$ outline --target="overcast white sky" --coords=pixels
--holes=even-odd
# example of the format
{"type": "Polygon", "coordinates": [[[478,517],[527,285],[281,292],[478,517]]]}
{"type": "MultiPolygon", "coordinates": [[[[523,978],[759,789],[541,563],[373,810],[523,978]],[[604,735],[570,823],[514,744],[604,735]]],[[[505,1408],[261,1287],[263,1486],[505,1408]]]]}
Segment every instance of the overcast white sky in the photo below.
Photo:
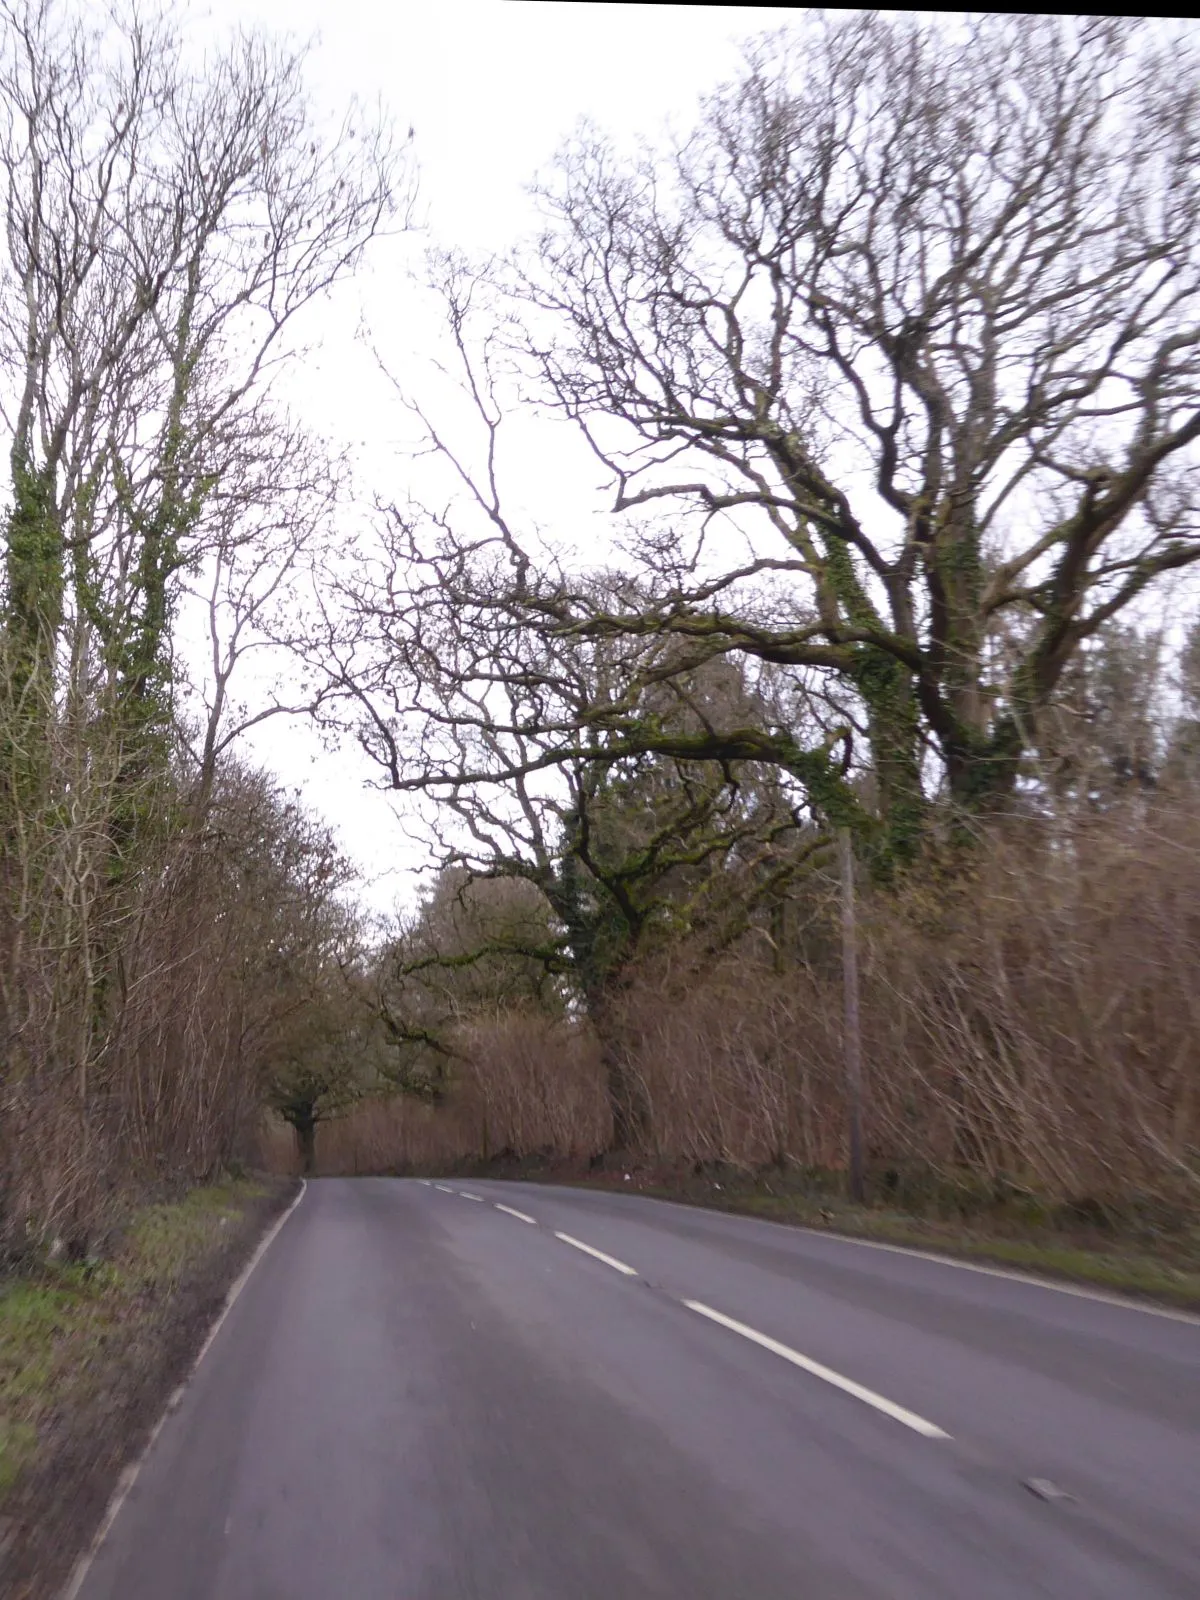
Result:
{"type": "MultiPolygon", "coordinates": [[[[740,41],[786,24],[796,8],[537,3],[526,0],[461,0],[439,6],[383,0],[212,0],[182,10],[202,38],[252,24],[313,44],[308,76],[317,101],[338,111],[352,96],[383,100],[403,132],[414,127],[425,240],[482,254],[508,247],[534,219],[525,187],[583,116],[625,140],[688,122],[701,95],[737,70],[740,41]]],[[[396,443],[406,427],[358,330],[364,327],[393,369],[415,388],[431,352],[431,331],[403,279],[422,241],[385,240],[351,286],[311,316],[304,335],[322,346],[285,385],[291,407],[335,446],[352,446],[363,491],[401,495],[406,468],[396,443]]],[[[303,791],[306,802],[335,825],[346,849],[365,874],[364,898],[379,911],[411,898],[420,857],[406,841],[394,801],[366,788],[370,771],[354,750],[326,753],[303,725],[278,719],[256,732],[253,755],[303,791]]],[[[541,453],[542,470],[511,488],[544,523],[579,522],[596,503],[589,491],[596,467],[557,429],[551,446],[541,453]]]]}

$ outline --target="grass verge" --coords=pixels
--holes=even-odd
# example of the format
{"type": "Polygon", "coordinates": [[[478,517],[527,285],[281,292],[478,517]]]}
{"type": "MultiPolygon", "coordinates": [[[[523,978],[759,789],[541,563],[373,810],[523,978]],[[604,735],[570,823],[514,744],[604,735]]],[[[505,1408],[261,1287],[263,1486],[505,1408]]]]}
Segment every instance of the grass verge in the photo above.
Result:
{"type": "Polygon", "coordinates": [[[0,1592],[14,1600],[42,1600],[58,1593],[78,1555],[93,1535],[120,1471],[136,1455],[172,1390],[188,1369],[234,1278],[265,1228],[295,1193],[295,1183],[268,1179],[229,1181],[192,1189],[174,1202],[145,1206],[131,1213],[106,1259],[77,1264],[51,1263],[0,1280],[0,1592]]]}

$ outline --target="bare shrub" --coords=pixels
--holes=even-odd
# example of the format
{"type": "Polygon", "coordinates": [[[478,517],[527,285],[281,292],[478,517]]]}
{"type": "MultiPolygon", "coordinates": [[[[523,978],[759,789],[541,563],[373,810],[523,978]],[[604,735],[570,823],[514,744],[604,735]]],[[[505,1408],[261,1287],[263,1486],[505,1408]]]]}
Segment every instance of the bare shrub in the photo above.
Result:
{"type": "Polygon", "coordinates": [[[467,1098],[478,1107],[481,1153],[485,1158],[504,1149],[519,1157],[546,1149],[570,1158],[587,1157],[607,1146],[611,1126],[598,1050],[593,1035],[583,1027],[559,1022],[533,1012],[524,1011],[477,1018],[463,1026],[458,1041],[466,1060],[464,1076],[467,1098]]]}
{"type": "MultiPolygon", "coordinates": [[[[362,1104],[346,1116],[321,1124],[316,1130],[315,1171],[323,1176],[344,1176],[398,1169],[444,1170],[476,1156],[479,1145],[479,1122],[474,1108],[458,1099],[437,1108],[405,1096],[362,1104]]],[[[300,1171],[298,1150],[294,1138],[288,1147],[281,1140],[274,1153],[282,1164],[274,1169],[290,1173],[300,1171]]]]}
{"type": "Polygon", "coordinates": [[[1030,841],[1010,833],[991,839],[967,900],[915,931],[912,906],[879,916],[870,935],[867,986],[871,1057],[874,1063],[876,1141],[887,1153],[1010,1180],[1056,1195],[1195,1197],[1200,1188],[1196,973],[1200,952],[1200,859],[1193,806],[1182,803],[1076,823],[1070,831],[1030,841]]]}
{"type": "MultiPolygon", "coordinates": [[[[899,896],[869,895],[862,906],[862,1014],[868,1086],[868,1153],[875,1173],[929,1174],[978,1190],[1060,1200],[1194,1202],[1200,1182],[1200,992],[1200,858],[1193,800],[1130,806],[1059,830],[1030,823],[993,832],[981,845],[970,880],[935,892],[927,880],[899,896]]],[[[714,959],[683,943],[635,971],[611,1012],[609,1045],[641,1086],[651,1115],[643,1154],[666,1164],[719,1162],[752,1170],[779,1163],[832,1171],[846,1165],[840,978],[836,958],[751,937],[714,959]]],[[[318,1170],[329,1173],[448,1168],[503,1153],[583,1160],[608,1147],[610,1129],[599,1044],[580,1023],[498,1008],[458,1026],[456,1063],[441,1105],[401,1098],[369,1104],[318,1131],[318,1170]]],[[[266,1161],[276,1170],[295,1171],[295,1148],[275,1130],[266,1138],[266,1161]]]]}
{"type": "Polygon", "coordinates": [[[51,790],[63,814],[72,806],[73,825],[51,828],[38,819],[12,834],[3,859],[0,904],[0,1252],[15,1253],[57,1237],[82,1252],[129,1195],[147,1187],[193,1181],[252,1154],[267,1074],[278,1054],[281,1024],[314,1000],[313,974],[326,957],[336,870],[325,835],[279,796],[270,782],[229,767],[200,813],[189,807],[187,792],[164,788],[155,813],[162,824],[157,842],[115,886],[106,874],[103,826],[89,824],[89,781],[56,781],[51,790]]]}
{"type": "Polygon", "coordinates": [[[720,1162],[751,1168],[791,1158],[813,1167],[838,1165],[840,1158],[840,1096],[837,1073],[839,1011],[829,1009],[830,995],[815,975],[802,966],[777,973],[750,944],[714,964],[694,965],[682,949],[656,968],[644,968],[626,990],[615,1015],[617,1042],[629,1073],[638,1077],[650,1109],[653,1153],[668,1160],[720,1162]]]}
{"type": "MultiPolygon", "coordinates": [[[[997,832],[985,843],[970,885],[936,898],[927,888],[867,903],[864,925],[863,1022],[870,1097],[870,1154],[875,1164],[897,1164],[1020,1187],[1048,1196],[1195,1198],[1200,1179],[1197,963],[1200,959],[1200,857],[1191,809],[1163,805],[1138,816],[1125,811],[1053,836],[997,832]]],[[[622,1048],[648,1094],[657,1155],[758,1166],[787,1158],[812,1168],[844,1165],[839,974],[796,962],[779,971],[749,943],[707,969],[682,961],[641,973],[625,994],[622,1048]]]]}

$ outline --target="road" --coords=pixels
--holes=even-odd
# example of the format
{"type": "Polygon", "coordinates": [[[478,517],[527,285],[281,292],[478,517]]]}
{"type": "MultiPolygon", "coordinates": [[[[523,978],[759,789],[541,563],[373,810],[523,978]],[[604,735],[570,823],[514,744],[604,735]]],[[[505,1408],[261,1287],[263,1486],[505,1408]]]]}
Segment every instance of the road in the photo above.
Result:
{"type": "Polygon", "coordinates": [[[264,1254],[157,1438],[82,1585],[79,1600],[744,1600],[1195,1600],[1200,1594],[1200,1322],[782,1226],[616,1194],[532,1185],[368,1179],[315,1181],[264,1254]]]}

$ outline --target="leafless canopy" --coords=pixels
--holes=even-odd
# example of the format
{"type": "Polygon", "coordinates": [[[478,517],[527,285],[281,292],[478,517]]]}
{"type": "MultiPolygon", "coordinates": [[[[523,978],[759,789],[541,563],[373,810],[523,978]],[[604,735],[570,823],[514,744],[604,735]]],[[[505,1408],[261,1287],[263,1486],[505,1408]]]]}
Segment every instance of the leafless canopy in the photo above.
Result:
{"type": "MultiPolygon", "coordinates": [[[[1194,444],[1200,432],[1200,157],[1193,48],[1180,31],[1124,20],[985,17],[937,22],[865,13],[807,20],[753,49],[739,78],[707,100],[697,130],[671,150],[631,160],[597,133],[582,132],[543,188],[546,233],[502,275],[490,344],[471,339],[490,285],[450,274],[448,303],[491,448],[481,473],[465,468],[492,543],[473,543],[464,525],[415,529],[422,580],[445,597],[439,661],[459,639],[458,687],[476,692],[491,678],[529,700],[506,727],[537,723],[535,683],[547,640],[591,638],[654,652],[659,673],[664,638],[687,642],[681,661],[733,653],[789,671],[824,695],[823,725],[803,719],[767,730],[718,727],[696,757],[753,753],[790,771],[820,814],[877,839],[883,859],[911,859],[938,789],[966,811],[1009,795],[1064,667],[1080,644],[1165,576],[1198,559],[1194,444]],[[612,480],[639,573],[625,600],[598,605],[567,572],[550,572],[504,514],[495,486],[495,444],[501,420],[486,363],[506,344],[544,401],[581,428],[612,480]],[[854,784],[848,749],[871,773],[871,795],[854,784]]],[[[660,734],[623,704],[612,717],[594,705],[557,746],[574,750],[580,726],[604,722],[616,741],[655,746],[660,734]]],[[[470,773],[436,763],[393,775],[401,783],[470,773]]]]}
{"type": "Polygon", "coordinates": [[[295,505],[321,472],[304,440],[265,395],[277,366],[296,350],[290,334],[296,315],[352,268],[366,245],[408,203],[408,181],[383,121],[355,107],[338,127],[322,128],[304,85],[302,53],[250,32],[198,62],[167,17],[130,8],[93,27],[51,0],[8,0],[0,16],[0,172],[5,220],[0,301],[0,401],[11,440],[14,512],[8,537],[6,600],[10,621],[50,651],[65,607],[96,633],[110,666],[136,695],[159,652],[178,574],[216,547],[253,536],[257,508],[281,494],[295,505]],[[298,454],[312,465],[301,496],[291,493],[298,454]]]}

